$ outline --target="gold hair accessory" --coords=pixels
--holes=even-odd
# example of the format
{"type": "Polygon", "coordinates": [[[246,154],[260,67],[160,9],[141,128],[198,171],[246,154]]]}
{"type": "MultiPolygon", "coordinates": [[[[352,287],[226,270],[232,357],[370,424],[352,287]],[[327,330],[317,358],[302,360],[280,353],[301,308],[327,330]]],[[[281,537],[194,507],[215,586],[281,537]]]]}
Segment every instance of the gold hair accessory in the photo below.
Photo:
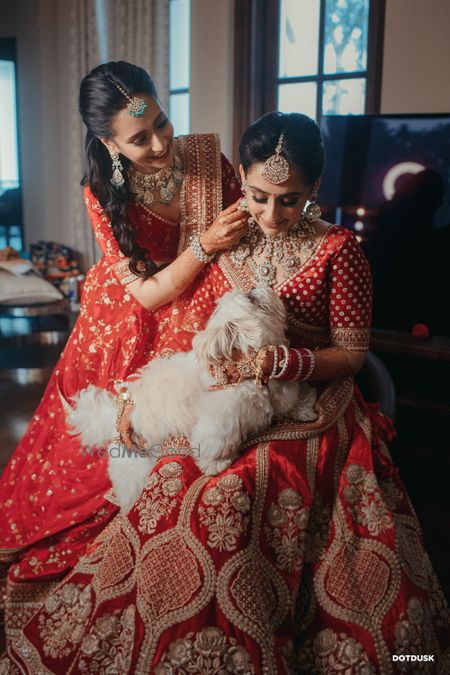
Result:
{"type": "Polygon", "coordinates": [[[109,81],[123,94],[128,101],[127,110],[129,115],[135,117],[140,117],[144,115],[145,111],[148,107],[146,102],[143,98],[134,96],[130,97],[126,91],[116,82],[110,77],[106,76],[109,81]]]}
{"type": "Polygon", "coordinates": [[[261,173],[262,177],[266,179],[269,182],[276,185],[284,183],[288,181],[290,174],[290,165],[286,158],[281,154],[284,137],[283,131],[280,135],[274,154],[267,159],[264,165],[263,171],[261,173]]]}

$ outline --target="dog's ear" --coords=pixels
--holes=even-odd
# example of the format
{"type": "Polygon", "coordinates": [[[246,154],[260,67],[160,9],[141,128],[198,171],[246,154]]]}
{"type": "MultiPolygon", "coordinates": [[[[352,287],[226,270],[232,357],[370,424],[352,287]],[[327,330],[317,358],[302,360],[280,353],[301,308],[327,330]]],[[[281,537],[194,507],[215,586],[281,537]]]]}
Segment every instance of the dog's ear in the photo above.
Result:
{"type": "Polygon", "coordinates": [[[251,303],[267,314],[273,319],[277,318],[281,322],[286,322],[287,318],[287,311],[285,305],[274,290],[268,286],[256,286],[248,292],[247,296],[251,303]]]}
{"type": "Polygon", "coordinates": [[[238,326],[234,321],[229,321],[222,325],[212,328],[207,328],[195,336],[192,343],[192,346],[196,356],[199,361],[213,362],[223,359],[231,359],[234,345],[238,336],[238,326]]]}

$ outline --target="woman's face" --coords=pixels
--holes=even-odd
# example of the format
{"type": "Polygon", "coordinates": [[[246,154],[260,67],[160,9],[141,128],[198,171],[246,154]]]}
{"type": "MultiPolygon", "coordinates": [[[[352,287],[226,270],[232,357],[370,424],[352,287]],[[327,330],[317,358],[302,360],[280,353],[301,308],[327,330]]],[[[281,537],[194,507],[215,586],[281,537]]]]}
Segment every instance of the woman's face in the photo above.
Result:
{"type": "Polygon", "coordinates": [[[107,146],[108,150],[119,152],[131,161],[135,169],[143,173],[152,173],[172,165],[174,152],[173,143],[173,127],[165,113],[155,99],[148,94],[138,95],[146,101],[147,107],[143,116],[139,117],[134,117],[129,114],[126,107],[119,111],[113,119],[112,126],[113,136],[109,138],[101,138],[102,142],[107,146]]]}
{"type": "Polygon", "coordinates": [[[248,207],[251,214],[265,234],[272,236],[286,231],[297,222],[304,208],[313,187],[306,182],[302,172],[298,167],[291,167],[289,180],[284,185],[275,185],[267,181],[262,175],[265,163],[256,163],[251,166],[246,175],[241,165],[239,169],[242,181],[246,183],[247,199],[248,207]]]}

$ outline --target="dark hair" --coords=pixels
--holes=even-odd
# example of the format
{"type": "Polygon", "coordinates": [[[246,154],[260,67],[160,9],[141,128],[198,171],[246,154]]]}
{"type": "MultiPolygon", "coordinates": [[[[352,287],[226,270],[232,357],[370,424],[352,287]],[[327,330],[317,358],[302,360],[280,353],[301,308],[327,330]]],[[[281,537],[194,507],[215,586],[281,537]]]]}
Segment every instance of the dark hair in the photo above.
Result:
{"type": "MultiPolygon", "coordinates": [[[[156,88],[150,76],[141,68],[123,61],[105,63],[93,69],[80,83],[79,110],[87,130],[85,141],[85,173],[81,185],[89,185],[110,219],[113,232],[122,253],[130,259],[129,270],[145,279],[157,270],[156,264],[148,258],[144,249],[136,242],[134,229],[128,221],[127,212],[131,199],[131,195],[125,174],[125,183],[120,187],[113,186],[110,181],[112,174],[112,164],[110,155],[104,144],[100,141],[100,137],[112,137],[112,121],[115,115],[127,105],[128,101],[115,85],[114,81],[130,96],[146,93],[157,99],[156,88]]],[[[125,156],[120,155],[120,160],[125,172],[130,163],[125,156]]]]}
{"type": "Polygon", "coordinates": [[[248,127],[242,137],[239,147],[240,161],[246,173],[254,163],[263,162],[273,155],[281,133],[285,134],[282,152],[290,164],[294,164],[302,170],[308,184],[314,183],[322,174],[324,166],[324,148],[320,130],[316,122],[304,114],[292,113],[271,112],[262,116],[248,127]]]}

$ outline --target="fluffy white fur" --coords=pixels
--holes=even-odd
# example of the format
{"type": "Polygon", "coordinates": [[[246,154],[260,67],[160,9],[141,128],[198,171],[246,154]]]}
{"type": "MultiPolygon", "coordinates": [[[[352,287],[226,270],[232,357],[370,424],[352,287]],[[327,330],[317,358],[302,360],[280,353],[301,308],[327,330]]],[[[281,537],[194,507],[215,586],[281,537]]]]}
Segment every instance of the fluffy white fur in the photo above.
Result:
{"type": "MultiPolygon", "coordinates": [[[[300,421],[316,420],[315,410],[316,390],[305,383],[269,381],[268,387],[258,388],[253,381],[246,381],[235,387],[212,391],[208,388],[215,383],[207,367],[212,362],[231,357],[233,348],[248,353],[251,348],[255,350],[266,344],[287,344],[285,330],[287,314],[283,303],[271,288],[258,287],[245,294],[236,288],[221,298],[205,329],[194,337],[192,351],[152,362],[145,370],[141,378],[130,384],[129,391],[135,403],[131,416],[133,430],[146,441],[147,447],[161,444],[170,436],[186,436],[198,451],[197,464],[203,472],[209,475],[217,474],[229,466],[239,446],[252,436],[266,429],[274,419],[287,417],[300,421]]],[[[90,386],[79,394],[69,421],[81,435],[84,445],[101,446],[110,443],[115,434],[116,411],[111,394],[90,386]]],[[[138,456],[116,456],[110,444],[109,473],[122,508],[128,511],[142,490],[146,478],[156,461],[150,452],[144,459],[138,456]]]]}

